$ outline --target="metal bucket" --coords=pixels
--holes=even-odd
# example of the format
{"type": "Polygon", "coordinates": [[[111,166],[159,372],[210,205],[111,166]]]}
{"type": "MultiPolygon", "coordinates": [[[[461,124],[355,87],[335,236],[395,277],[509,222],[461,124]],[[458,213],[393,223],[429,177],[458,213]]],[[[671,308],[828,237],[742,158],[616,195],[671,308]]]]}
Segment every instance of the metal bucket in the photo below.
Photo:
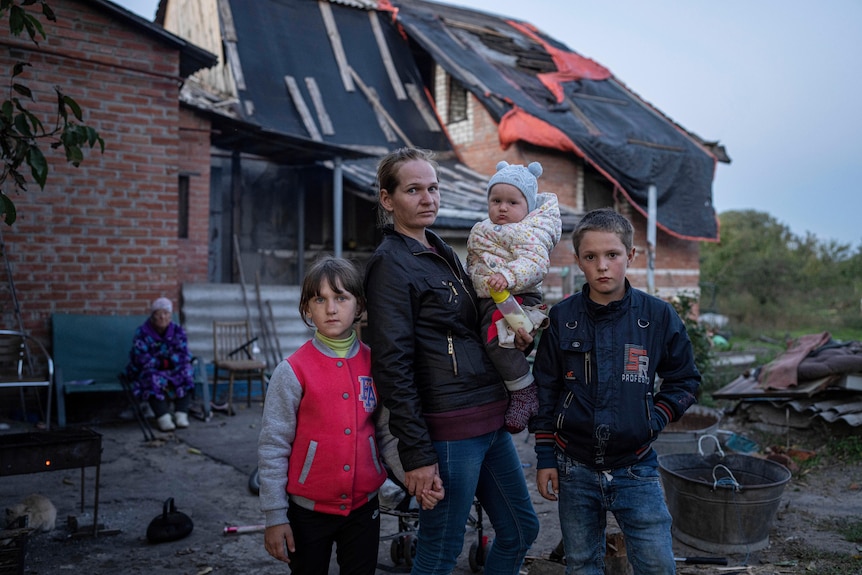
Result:
{"type": "Polygon", "coordinates": [[[705,457],[701,448],[698,453],[659,455],[658,462],[667,504],[673,520],[672,534],[682,543],[707,552],[727,554],[748,552],[763,549],[769,545],[769,531],[778,508],[785,485],[791,477],[791,471],[776,462],[740,454],[724,454],[714,436],[703,436],[715,440],[718,451],[705,457]]]}
{"type": "Polygon", "coordinates": [[[718,410],[696,405],[688,409],[678,421],[668,424],[653,443],[653,447],[659,455],[682,453],[698,453],[698,439],[705,435],[713,435],[717,433],[722,414],[718,410]]]}

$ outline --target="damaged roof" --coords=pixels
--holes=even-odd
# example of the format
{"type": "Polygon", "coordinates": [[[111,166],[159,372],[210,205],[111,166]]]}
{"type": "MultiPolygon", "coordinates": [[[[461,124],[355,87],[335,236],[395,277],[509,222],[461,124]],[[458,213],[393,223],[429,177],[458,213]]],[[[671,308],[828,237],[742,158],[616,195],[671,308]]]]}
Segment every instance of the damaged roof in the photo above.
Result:
{"type": "Polygon", "coordinates": [[[716,161],[730,161],[722,147],[705,142],[679,126],[636,95],[598,63],[584,57],[529,24],[478,11],[424,0],[392,0],[392,10],[407,36],[432,55],[435,61],[473,93],[499,124],[500,142],[505,146],[518,141],[574,153],[606,176],[636,209],[646,216],[649,185],[657,186],[658,227],[677,237],[693,240],[717,240],[718,220],[712,202],[712,184],[716,161]]]}
{"type": "Polygon", "coordinates": [[[437,151],[451,151],[451,146],[434,113],[415,62],[394,27],[376,11],[361,8],[363,3],[258,0],[254,2],[231,0],[229,18],[222,12],[222,34],[240,102],[237,112],[240,120],[261,126],[271,132],[303,136],[315,141],[382,155],[400,146],[412,145],[437,151]]]}
{"type": "Polygon", "coordinates": [[[454,152],[426,90],[434,81],[424,76],[434,61],[475,95],[499,126],[500,142],[504,147],[519,141],[576,155],[600,172],[632,206],[646,216],[649,185],[657,186],[657,226],[671,235],[688,240],[718,240],[718,223],[712,200],[712,183],[716,161],[729,161],[722,146],[700,140],[638,97],[601,65],[582,56],[528,24],[481,12],[423,0],[335,0],[316,2],[308,0],[226,0],[219,3],[222,44],[237,92],[231,114],[238,122],[252,126],[261,147],[269,139],[311,144],[329,152],[346,151],[345,157],[379,156],[406,144],[446,153],[454,152]]]}

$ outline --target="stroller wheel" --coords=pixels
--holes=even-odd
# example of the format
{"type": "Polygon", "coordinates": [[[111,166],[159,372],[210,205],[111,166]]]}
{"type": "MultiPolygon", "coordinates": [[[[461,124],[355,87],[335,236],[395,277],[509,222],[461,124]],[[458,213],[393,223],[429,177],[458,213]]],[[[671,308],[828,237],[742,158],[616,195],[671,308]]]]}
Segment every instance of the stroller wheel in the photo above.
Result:
{"type": "Polygon", "coordinates": [[[401,536],[396,538],[391,541],[390,550],[390,559],[394,565],[398,565],[401,561],[403,557],[403,536],[401,536]]]}
{"type": "Polygon", "coordinates": [[[404,535],[403,546],[403,551],[405,563],[408,567],[412,567],[414,558],[416,553],[417,540],[416,537],[411,534],[404,535]]]}
{"type": "Polygon", "coordinates": [[[255,495],[259,495],[260,488],[259,477],[259,469],[256,467],[250,475],[248,481],[248,488],[251,493],[255,495]]]}

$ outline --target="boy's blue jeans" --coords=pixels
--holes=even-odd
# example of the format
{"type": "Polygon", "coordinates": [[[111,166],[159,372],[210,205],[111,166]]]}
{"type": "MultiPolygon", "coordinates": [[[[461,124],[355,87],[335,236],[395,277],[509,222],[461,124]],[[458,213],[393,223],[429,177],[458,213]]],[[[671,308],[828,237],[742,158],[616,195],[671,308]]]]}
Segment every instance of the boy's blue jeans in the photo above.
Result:
{"type": "Polygon", "coordinates": [[[627,555],[635,575],[673,575],[676,571],[672,546],[671,517],[666,505],[657,466],[657,457],[654,451],[642,461],[633,466],[603,471],[595,471],[577,462],[558,450],[557,465],[559,476],[559,515],[566,557],[566,575],[604,575],[606,511],[613,513],[624,535],[627,555]]]}
{"type": "Polygon", "coordinates": [[[433,442],[438,453],[440,474],[446,491],[443,499],[430,511],[420,510],[417,551],[411,575],[449,574],[454,568],[458,557],[464,547],[465,526],[473,506],[474,495],[478,498],[494,529],[494,542],[486,551],[484,569],[485,575],[517,575],[526,554],[538,534],[539,522],[532,505],[523,470],[510,433],[501,430],[466,440],[433,442]]]}

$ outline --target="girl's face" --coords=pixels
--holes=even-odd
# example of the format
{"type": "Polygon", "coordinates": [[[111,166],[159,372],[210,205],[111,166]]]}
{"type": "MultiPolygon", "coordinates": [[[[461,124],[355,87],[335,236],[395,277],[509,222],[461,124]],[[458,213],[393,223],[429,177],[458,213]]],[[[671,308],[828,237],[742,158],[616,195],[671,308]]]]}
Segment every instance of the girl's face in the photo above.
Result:
{"type": "Polygon", "coordinates": [[[627,252],[625,246],[616,233],[599,231],[587,231],[582,237],[575,260],[579,267],[585,275],[590,288],[590,299],[602,305],[606,305],[614,301],[621,300],[625,293],[625,281],[626,271],[635,254],[635,247],[627,252]]]}
{"type": "Polygon", "coordinates": [[[488,197],[489,213],[489,217],[492,223],[501,225],[503,224],[516,223],[522,221],[528,214],[528,205],[526,199],[520,189],[508,183],[497,183],[491,189],[488,197]]]}
{"type": "Polygon", "coordinates": [[[402,164],[398,170],[398,185],[395,190],[380,189],[380,203],[386,211],[392,213],[395,231],[424,242],[425,238],[424,234],[427,227],[433,224],[436,219],[440,201],[437,175],[433,166],[424,160],[412,160],[402,164]]]}
{"type": "Polygon", "coordinates": [[[354,295],[343,289],[340,280],[336,288],[342,293],[338,293],[326,282],[320,287],[319,294],[309,300],[306,311],[307,315],[320,333],[329,338],[338,340],[345,339],[350,336],[357,313],[357,301],[354,295]]]}

